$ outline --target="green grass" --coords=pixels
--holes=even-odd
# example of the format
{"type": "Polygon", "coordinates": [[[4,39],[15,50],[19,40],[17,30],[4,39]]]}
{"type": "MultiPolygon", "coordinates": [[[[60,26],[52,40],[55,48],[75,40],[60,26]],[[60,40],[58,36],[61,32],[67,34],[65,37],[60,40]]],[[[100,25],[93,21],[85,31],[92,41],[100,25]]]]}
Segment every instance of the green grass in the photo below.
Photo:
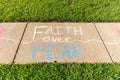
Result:
{"type": "Polygon", "coordinates": [[[11,66],[9,65],[1,65],[0,68],[0,79],[11,80],[120,80],[120,64],[90,64],[86,63],[88,64],[69,63],[65,63],[61,64],[55,63],[54,64],[50,63],[41,63],[37,64],[31,64],[19,65],[15,65],[15,64],[11,66]]]}
{"type": "Polygon", "coordinates": [[[22,21],[20,22],[27,21],[62,21],[69,21],[78,22],[76,21],[83,22],[110,22],[114,21],[115,22],[119,22],[120,20],[120,0],[0,0],[0,22],[4,22],[9,21],[9,22],[18,21],[22,21]]]}

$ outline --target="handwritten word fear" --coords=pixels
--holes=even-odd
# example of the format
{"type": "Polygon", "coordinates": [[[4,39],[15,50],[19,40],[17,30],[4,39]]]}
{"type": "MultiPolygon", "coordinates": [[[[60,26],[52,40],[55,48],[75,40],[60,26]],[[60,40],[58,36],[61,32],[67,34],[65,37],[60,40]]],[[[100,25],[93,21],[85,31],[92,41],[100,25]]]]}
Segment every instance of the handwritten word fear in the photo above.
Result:
{"type": "Polygon", "coordinates": [[[79,35],[82,36],[83,35],[82,30],[82,28],[80,27],[59,27],[53,26],[55,27],[41,26],[36,26],[34,30],[33,39],[34,40],[37,34],[41,35],[39,34],[44,35],[42,34],[47,35],[51,35],[49,34],[54,35],[61,35],[70,34],[71,36],[71,34],[75,35],[79,35]]]}
{"type": "Polygon", "coordinates": [[[40,55],[45,54],[45,59],[48,60],[55,60],[64,59],[66,55],[68,57],[66,58],[73,59],[71,58],[76,58],[83,57],[83,54],[81,53],[82,47],[80,44],[71,44],[69,48],[67,44],[64,44],[62,47],[62,48],[59,48],[62,46],[59,45],[61,44],[53,44],[55,43],[51,44],[41,43],[37,43],[36,45],[35,43],[32,54],[32,59],[34,59],[36,54],[40,53],[39,54],[41,53],[42,54],[40,55]],[[62,56],[58,56],[54,55],[55,56],[50,56],[50,54],[54,53],[56,51],[55,48],[57,49],[61,49],[61,50],[61,51],[56,53],[56,54],[60,54],[62,56]],[[45,53],[42,52],[44,52],[43,48],[45,47],[45,53]]]}
{"type": "Polygon", "coordinates": [[[1,37],[4,31],[4,28],[0,28],[0,37],[1,37]]]}

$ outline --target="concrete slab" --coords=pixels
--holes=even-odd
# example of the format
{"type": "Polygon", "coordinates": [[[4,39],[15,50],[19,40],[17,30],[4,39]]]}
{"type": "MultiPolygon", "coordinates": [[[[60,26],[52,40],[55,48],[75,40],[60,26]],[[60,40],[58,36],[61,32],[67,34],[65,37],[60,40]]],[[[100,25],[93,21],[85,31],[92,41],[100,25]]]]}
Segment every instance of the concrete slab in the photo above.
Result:
{"type": "Polygon", "coordinates": [[[101,63],[99,62],[112,62],[99,36],[93,23],[29,23],[28,25],[18,52],[15,59],[15,63],[18,64],[22,64],[38,62],[77,62],[83,63],[86,62],[94,63],[95,62],[101,63]]]}
{"type": "Polygon", "coordinates": [[[100,34],[103,39],[108,50],[114,62],[120,62],[120,23],[97,23],[95,24],[100,34]]]}
{"type": "Polygon", "coordinates": [[[13,60],[15,54],[18,47],[18,45],[20,41],[22,35],[26,25],[26,23],[0,23],[0,64],[10,64],[13,60]]]}

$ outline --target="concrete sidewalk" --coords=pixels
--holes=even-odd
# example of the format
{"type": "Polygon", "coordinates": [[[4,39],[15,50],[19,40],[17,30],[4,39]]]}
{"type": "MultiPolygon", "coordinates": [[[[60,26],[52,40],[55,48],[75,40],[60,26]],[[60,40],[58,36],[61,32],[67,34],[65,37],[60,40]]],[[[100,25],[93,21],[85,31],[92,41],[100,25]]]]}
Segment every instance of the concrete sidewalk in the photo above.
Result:
{"type": "Polygon", "coordinates": [[[39,23],[41,22],[37,23],[32,22],[30,23],[23,22],[25,23],[0,23],[0,64],[24,64],[28,63],[45,62],[57,62],[62,63],[66,62],[91,63],[104,63],[120,62],[120,23],[39,23]]]}

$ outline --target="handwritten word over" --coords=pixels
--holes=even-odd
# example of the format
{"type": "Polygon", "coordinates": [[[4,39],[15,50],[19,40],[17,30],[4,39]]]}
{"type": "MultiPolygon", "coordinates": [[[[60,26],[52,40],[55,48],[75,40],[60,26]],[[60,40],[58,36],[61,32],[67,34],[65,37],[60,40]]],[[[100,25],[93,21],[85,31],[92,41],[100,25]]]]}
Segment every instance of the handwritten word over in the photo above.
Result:
{"type": "Polygon", "coordinates": [[[38,39],[41,40],[44,42],[54,42],[55,43],[56,42],[61,43],[65,42],[68,43],[69,42],[71,38],[69,37],[65,37],[53,36],[45,36],[38,39]]]}
{"type": "Polygon", "coordinates": [[[53,51],[57,51],[53,49],[57,48],[55,49],[60,49],[61,45],[60,47],[61,44],[54,43],[50,44],[44,43],[36,43],[34,46],[32,54],[32,59],[34,59],[36,54],[41,53],[42,56],[43,52],[43,47],[45,47],[45,59],[48,60],[57,60],[66,58],[64,57],[67,56],[67,58],[71,59],[76,58],[83,57],[83,54],[81,53],[82,47],[80,44],[73,44],[69,45],[72,47],[68,47],[68,45],[66,44],[63,45],[60,52],[57,52],[58,55],[58,53],[62,56],[51,56],[49,55],[55,52],[53,51]]]}

